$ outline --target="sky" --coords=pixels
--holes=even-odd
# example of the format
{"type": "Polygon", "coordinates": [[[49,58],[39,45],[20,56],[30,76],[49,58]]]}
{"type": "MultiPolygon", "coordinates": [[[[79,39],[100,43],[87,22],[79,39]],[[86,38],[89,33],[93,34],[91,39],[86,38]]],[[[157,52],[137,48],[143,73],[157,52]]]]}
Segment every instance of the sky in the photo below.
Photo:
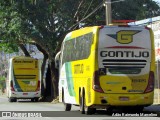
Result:
{"type": "Polygon", "coordinates": [[[155,1],[159,3],[160,3],[160,0],[152,0],[155,1]]]}

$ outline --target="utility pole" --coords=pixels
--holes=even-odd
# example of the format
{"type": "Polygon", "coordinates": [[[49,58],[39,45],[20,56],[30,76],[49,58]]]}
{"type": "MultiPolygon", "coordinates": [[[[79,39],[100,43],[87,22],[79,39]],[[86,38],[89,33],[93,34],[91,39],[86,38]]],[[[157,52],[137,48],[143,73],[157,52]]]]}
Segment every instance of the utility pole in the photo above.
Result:
{"type": "Polygon", "coordinates": [[[108,25],[112,23],[112,18],[111,5],[111,0],[105,0],[106,14],[106,25],[108,25]]]}

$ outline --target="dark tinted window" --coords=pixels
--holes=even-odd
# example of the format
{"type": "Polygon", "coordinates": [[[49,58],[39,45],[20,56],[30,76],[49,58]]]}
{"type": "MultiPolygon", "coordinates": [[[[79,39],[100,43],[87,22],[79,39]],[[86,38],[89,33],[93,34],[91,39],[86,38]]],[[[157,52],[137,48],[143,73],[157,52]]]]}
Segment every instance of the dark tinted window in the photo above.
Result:
{"type": "Polygon", "coordinates": [[[76,37],[78,38],[74,38],[70,40],[65,41],[64,45],[62,63],[67,62],[78,60],[80,60],[88,58],[90,54],[91,44],[92,44],[93,34],[91,33],[87,33],[89,34],[86,34],[82,36],[76,37]]]}

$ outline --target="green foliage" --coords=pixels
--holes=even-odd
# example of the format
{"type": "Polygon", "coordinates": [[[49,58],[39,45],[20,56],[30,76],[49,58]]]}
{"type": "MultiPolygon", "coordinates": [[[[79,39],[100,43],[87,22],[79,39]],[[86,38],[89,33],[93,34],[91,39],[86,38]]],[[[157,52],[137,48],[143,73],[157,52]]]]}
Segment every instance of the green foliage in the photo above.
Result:
{"type": "MultiPolygon", "coordinates": [[[[123,20],[127,19],[134,20],[140,20],[142,19],[154,17],[160,15],[160,8],[157,3],[151,0],[126,0],[118,3],[113,3],[112,5],[112,9],[113,19],[117,20],[121,20],[123,19],[123,20]]],[[[113,2],[117,0],[112,0],[113,2]]]]}
{"type": "Polygon", "coordinates": [[[0,51],[4,51],[5,53],[9,53],[18,52],[18,48],[17,44],[13,43],[12,44],[10,43],[1,43],[0,46],[0,51]]]}
{"type": "MultiPolygon", "coordinates": [[[[3,40],[3,43],[0,43],[0,50],[3,50],[7,52],[12,52],[18,50],[18,44],[25,43],[32,41],[36,42],[48,55],[51,63],[53,63],[56,52],[58,52],[57,50],[60,46],[65,34],[71,31],[79,28],[80,22],[84,26],[98,25],[100,21],[105,21],[105,8],[102,5],[104,0],[0,0],[0,40],[3,40]],[[101,6],[101,8],[97,6],[101,6]],[[91,15],[88,17],[86,16],[91,15]]],[[[126,0],[122,2],[113,3],[112,6],[112,18],[116,20],[125,19],[129,19],[138,20],[159,15],[159,7],[156,3],[151,0],[126,0]]],[[[54,65],[51,69],[51,75],[56,74],[54,71],[53,73],[54,65]]],[[[47,78],[53,78],[57,75],[47,78]]],[[[112,2],[118,1],[116,0],[112,0],[112,2]]],[[[57,79],[52,82],[54,84],[57,79]]]]}
{"type": "Polygon", "coordinates": [[[0,81],[5,81],[6,78],[4,76],[0,76],[0,81]]]}
{"type": "MultiPolygon", "coordinates": [[[[0,3],[0,37],[3,41],[8,43],[1,44],[0,49],[4,49],[6,51],[10,52],[17,51],[17,44],[21,42],[21,43],[25,43],[31,40],[39,44],[50,56],[54,57],[55,53],[56,53],[56,49],[61,41],[65,34],[74,29],[79,28],[79,24],[76,23],[83,19],[87,16],[87,15],[94,11],[96,7],[102,4],[103,0],[89,0],[91,1],[83,0],[1,0],[0,3]]],[[[112,0],[113,4],[112,5],[112,16],[114,20],[121,19],[129,19],[138,20],[159,15],[160,10],[157,4],[151,0],[127,0],[120,2],[114,2],[118,0],[112,0]]],[[[99,21],[105,20],[105,7],[101,7],[92,15],[88,18],[81,22],[86,26],[94,25],[98,25],[99,21]]]]}
{"type": "Polygon", "coordinates": [[[0,38],[2,41],[0,45],[0,50],[2,50],[8,53],[17,52],[18,50],[18,43],[23,42],[24,42],[24,41],[26,37],[24,34],[24,33],[21,32],[23,28],[23,22],[17,11],[17,7],[16,9],[12,4],[13,1],[9,0],[1,0],[0,3],[0,17],[1,15],[0,20],[0,36],[1,36],[0,38]]]}
{"type": "Polygon", "coordinates": [[[7,82],[5,80],[7,79],[3,76],[0,76],[0,89],[4,89],[6,86],[5,82],[7,82]]]}

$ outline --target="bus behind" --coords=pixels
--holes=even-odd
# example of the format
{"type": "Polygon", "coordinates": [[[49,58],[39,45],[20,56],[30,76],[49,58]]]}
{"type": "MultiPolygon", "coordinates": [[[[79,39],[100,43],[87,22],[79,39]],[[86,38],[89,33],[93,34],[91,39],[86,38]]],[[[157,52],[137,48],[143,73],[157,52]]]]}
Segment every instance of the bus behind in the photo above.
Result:
{"type": "Polygon", "coordinates": [[[9,60],[9,68],[7,84],[7,95],[9,99],[10,102],[14,102],[18,99],[30,99],[33,101],[38,101],[38,100],[41,95],[41,83],[40,68],[39,61],[36,59],[29,57],[14,57],[9,60]]]}

